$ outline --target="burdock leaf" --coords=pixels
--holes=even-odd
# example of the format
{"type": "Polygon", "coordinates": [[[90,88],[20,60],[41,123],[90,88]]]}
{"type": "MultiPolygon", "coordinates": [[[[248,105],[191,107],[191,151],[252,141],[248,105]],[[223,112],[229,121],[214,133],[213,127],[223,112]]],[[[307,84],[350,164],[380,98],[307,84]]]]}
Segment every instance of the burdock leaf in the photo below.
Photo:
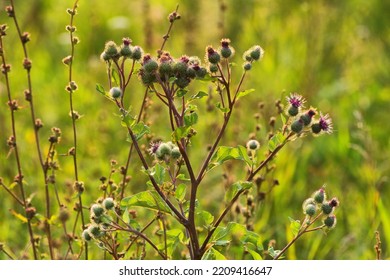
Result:
{"type": "Polygon", "coordinates": [[[230,186],[225,194],[225,200],[228,202],[230,202],[238,192],[243,190],[247,190],[253,187],[253,183],[252,182],[242,181],[238,181],[230,186]]]}
{"type": "Polygon", "coordinates": [[[171,214],[171,211],[167,204],[162,199],[156,191],[152,190],[153,191],[144,191],[128,197],[125,197],[121,202],[121,207],[125,208],[128,207],[140,207],[150,209],[155,211],[159,211],[171,214]]]}
{"type": "Polygon", "coordinates": [[[238,99],[247,95],[255,91],[255,89],[246,89],[248,90],[241,91],[238,93],[236,98],[238,101],[238,99]]]}
{"type": "Polygon", "coordinates": [[[104,95],[106,95],[106,93],[103,86],[102,85],[97,83],[96,86],[96,90],[100,93],[104,95]]]}

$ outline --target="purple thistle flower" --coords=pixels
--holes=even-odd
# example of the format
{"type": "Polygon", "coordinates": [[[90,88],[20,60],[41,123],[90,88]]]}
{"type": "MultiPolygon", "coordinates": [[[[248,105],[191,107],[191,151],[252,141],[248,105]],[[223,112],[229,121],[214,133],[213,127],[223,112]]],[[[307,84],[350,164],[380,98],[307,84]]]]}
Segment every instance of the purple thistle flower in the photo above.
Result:
{"type": "Polygon", "coordinates": [[[149,154],[153,155],[157,153],[156,152],[159,147],[161,143],[161,141],[154,141],[156,142],[151,142],[150,144],[150,148],[148,150],[149,154]]]}
{"type": "Polygon", "coordinates": [[[132,42],[133,41],[129,38],[123,38],[122,41],[125,46],[129,46],[132,42]]]}
{"type": "Polygon", "coordinates": [[[333,131],[333,127],[332,120],[329,116],[328,114],[324,115],[321,112],[320,114],[319,125],[322,131],[324,131],[326,133],[331,134],[333,131]]]}
{"type": "Polygon", "coordinates": [[[303,105],[306,101],[302,96],[296,93],[293,93],[289,95],[291,96],[286,97],[286,98],[290,105],[296,108],[304,107],[303,105]]]}

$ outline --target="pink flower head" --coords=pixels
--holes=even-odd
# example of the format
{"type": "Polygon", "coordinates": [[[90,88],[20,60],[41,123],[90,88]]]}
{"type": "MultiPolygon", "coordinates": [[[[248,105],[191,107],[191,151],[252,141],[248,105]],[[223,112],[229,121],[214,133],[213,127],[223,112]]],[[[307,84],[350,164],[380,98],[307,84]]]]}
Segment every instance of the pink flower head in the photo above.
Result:
{"type": "Polygon", "coordinates": [[[293,93],[289,95],[291,96],[286,97],[286,98],[290,105],[296,108],[304,107],[303,105],[306,101],[302,96],[296,93],[293,93]]]}
{"type": "Polygon", "coordinates": [[[329,116],[328,114],[324,115],[321,112],[320,114],[319,125],[322,131],[324,131],[326,133],[331,134],[333,131],[333,127],[332,120],[329,116]]]}

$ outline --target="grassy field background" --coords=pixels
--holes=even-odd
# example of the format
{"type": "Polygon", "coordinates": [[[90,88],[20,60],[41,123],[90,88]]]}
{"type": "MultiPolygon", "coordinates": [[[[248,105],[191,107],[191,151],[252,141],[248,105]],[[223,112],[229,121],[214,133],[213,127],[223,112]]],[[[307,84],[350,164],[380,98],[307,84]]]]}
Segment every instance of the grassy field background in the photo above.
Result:
{"type": "MultiPolygon", "coordinates": [[[[299,92],[312,105],[331,115],[334,125],[334,133],[328,136],[298,140],[285,147],[275,161],[276,167],[268,180],[277,179],[279,183],[258,207],[257,213],[253,221],[254,231],[261,235],[265,244],[270,240],[276,240],[276,247],[281,249],[291,238],[288,217],[301,218],[302,214],[301,206],[304,199],[325,183],[330,196],[337,196],[340,201],[337,225],[328,235],[318,232],[306,235],[287,251],[287,259],[375,259],[375,231],[379,231],[382,242],[382,258],[389,258],[390,230],[390,192],[389,188],[390,162],[390,129],[389,122],[390,86],[390,34],[388,28],[390,20],[386,13],[390,8],[390,2],[380,0],[316,1],[279,0],[161,1],[154,0],[134,1],[105,1],[88,0],[80,2],[75,24],[81,42],[76,48],[74,67],[74,79],[80,87],[74,97],[76,110],[83,116],[78,122],[80,178],[86,183],[85,204],[90,206],[99,196],[99,177],[109,174],[111,158],[124,165],[128,151],[125,132],[115,114],[117,110],[95,91],[96,82],[106,85],[105,65],[99,58],[106,41],[113,40],[119,43],[123,37],[128,37],[153,55],[160,46],[168,25],[167,16],[178,5],[182,19],[176,22],[166,47],[176,58],[183,54],[204,57],[204,49],[208,44],[217,46],[221,38],[230,38],[236,51],[237,70],[241,67],[241,53],[257,43],[265,50],[265,57],[249,74],[244,87],[257,89],[242,100],[222,141],[223,145],[245,145],[257,123],[254,114],[261,114],[259,138],[264,137],[269,129],[268,121],[276,112],[274,102],[292,92],[299,92]],[[259,103],[264,103],[264,109],[259,109],[259,103]]],[[[46,124],[40,133],[44,149],[52,126],[60,127],[63,133],[58,154],[65,154],[72,145],[72,132],[67,93],[64,89],[67,82],[67,69],[60,61],[71,51],[65,26],[69,23],[69,17],[65,10],[73,5],[72,1],[33,0],[28,2],[15,0],[17,14],[23,31],[30,32],[32,41],[28,43],[29,55],[33,62],[32,77],[37,115],[46,124]]],[[[28,105],[24,100],[23,91],[27,86],[26,76],[21,64],[23,54],[13,24],[2,8],[0,23],[6,23],[9,27],[4,43],[8,61],[13,67],[10,74],[12,93],[25,108],[17,112],[17,129],[28,193],[34,196],[34,204],[39,212],[44,212],[42,181],[39,171],[28,105]]],[[[11,215],[9,209],[19,209],[5,191],[0,188],[0,241],[18,257],[29,242],[25,225],[11,215]]],[[[7,139],[11,133],[5,86],[3,76],[0,81],[0,175],[6,184],[10,184],[16,174],[14,157],[8,154],[7,139]]],[[[238,166],[213,171],[199,193],[209,209],[220,209],[215,202],[223,196],[222,173],[229,172],[234,179],[243,175],[238,166]]],[[[218,112],[204,112],[200,117],[197,137],[192,146],[194,165],[198,168],[204,155],[213,127],[218,121],[218,112]]],[[[59,156],[61,168],[57,180],[61,193],[68,198],[70,207],[74,201],[69,190],[72,180],[73,164],[70,157],[59,156]]],[[[156,100],[149,110],[154,135],[168,139],[168,123],[162,122],[161,117],[166,113],[156,100]]],[[[144,189],[145,177],[140,176],[138,159],[131,163],[132,178],[129,193],[144,189]]],[[[128,101],[137,109],[142,101],[143,88],[134,81],[128,101]]],[[[92,258],[102,258],[102,252],[93,244],[90,249],[92,258]]],[[[0,259],[8,258],[0,252],[0,259]]],[[[239,77],[240,71],[236,71],[235,78],[239,77]]],[[[9,1],[2,1],[2,7],[9,1]]]]}

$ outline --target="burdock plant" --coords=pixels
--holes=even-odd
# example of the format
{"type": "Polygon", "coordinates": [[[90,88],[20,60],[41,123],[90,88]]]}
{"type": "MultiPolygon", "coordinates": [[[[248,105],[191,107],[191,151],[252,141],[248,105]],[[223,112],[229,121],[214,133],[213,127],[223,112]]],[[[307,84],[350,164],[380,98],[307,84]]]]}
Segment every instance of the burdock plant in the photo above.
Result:
{"type": "MultiPolygon", "coordinates": [[[[129,159],[134,148],[141,163],[140,169],[147,180],[144,190],[129,196],[124,196],[123,192],[111,192],[111,198],[119,206],[97,222],[96,215],[96,204],[92,206],[91,221],[98,224],[102,230],[96,235],[87,233],[85,240],[94,239],[98,245],[115,258],[131,255],[130,250],[133,246],[151,246],[154,251],[164,259],[175,258],[178,248],[182,248],[182,257],[193,259],[214,259],[223,258],[221,248],[229,244],[224,237],[239,231],[243,238],[243,245],[255,260],[264,252],[257,244],[261,237],[249,227],[235,222],[226,223],[224,219],[242,195],[247,195],[248,208],[253,207],[253,197],[249,195],[255,184],[256,177],[273,159],[280,150],[289,142],[309,134],[318,134],[331,131],[331,122],[329,118],[322,115],[316,120],[317,110],[313,108],[304,111],[305,99],[295,92],[288,97],[282,127],[273,134],[268,141],[268,151],[262,160],[259,155],[260,142],[256,139],[250,139],[246,144],[230,147],[221,145],[221,141],[239,100],[255,90],[244,88],[244,81],[254,64],[260,64],[265,52],[258,44],[244,52],[241,77],[236,81],[232,72],[237,71],[233,64],[235,51],[229,39],[222,39],[219,47],[206,46],[203,63],[198,57],[185,55],[174,57],[164,47],[175,21],[179,18],[177,10],[169,16],[170,27],[156,56],[143,52],[141,47],[132,45],[132,39],[123,38],[122,45],[126,47],[126,52],[121,51],[117,44],[111,41],[106,44],[101,57],[107,68],[108,82],[108,91],[98,83],[96,89],[117,107],[122,124],[125,128],[130,142],[129,159]],[[129,83],[135,77],[145,87],[144,100],[151,97],[167,108],[167,115],[159,123],[166,120],[170,129],[171,138],[150,142],[149,153],[145,153],[141,143],[152,138],[153,127],[143,121],[140,117],[145,109],[144,101],[137,116],[133,114],[126,103],[129,83]],[[190,152],[194,149],[193,139],[196,135],[197,123],[205,121],[204,114],[198,108],[197,103],[208,97],[209,93],[196,90],[197,81],[209,82],[220,101],[215,105],[221,114],[221,124],[199,168],[195,169],[193,157],[199,156],[190,152]],[[247,176],[227,186],[225,200],[221,200],[222,211],[218,213],[207,211],[203,206],[203,197],[199,197],[199,190],[206,187],[204,180],[212,169],[232,159],[242,161],[247,170],[247,176]],[[143,226],[128,213],[134,213],[136,206],[155,212],[154,218],[143,226]],[[158,224],[160,229],[157,233],[158,239],[143,233],[154,223],[158,224]],[[117,244],[115,238],[124,234],[130,236],[130,244],[117,244]]],[[[318,210],[319,197],[306,207],[307,222],[312,223],[310,219],[318,210]]],[[[329,213],[323,224],[333,226],[329,213]]],[[[274,255],[277,260],[287,248],[274,255]]],[[[299,236],[308,230],[305,224],[299,236]]],[[[123,174],[125,178],[128,168],[126,164],[123,174]]],[[[246,211],[247,221],[250,217],[250,212],[246,211]]],[[[122,183],[121,188],[124,189],[126,184],[122,183]]],[[[320,216],[313,218],[318,220],[320,216]]]]}

